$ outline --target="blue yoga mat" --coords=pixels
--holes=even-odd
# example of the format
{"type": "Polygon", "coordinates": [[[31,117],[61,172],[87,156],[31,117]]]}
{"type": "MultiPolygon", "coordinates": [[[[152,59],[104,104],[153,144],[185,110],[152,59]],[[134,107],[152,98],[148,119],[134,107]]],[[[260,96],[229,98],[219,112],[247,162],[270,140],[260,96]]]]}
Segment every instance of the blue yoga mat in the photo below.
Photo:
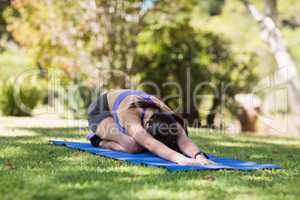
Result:
{"type": "Polygon", "coordinates": [[[206,170],[229,169],[247,170],[264,169],[283,169],[280,166],[271,164],[258,164],[254,162],[241,161],[223,157],[219,157],[212,155],[208,157],[219,165],[210,165],[188,166],[178,165],[178,164],[165,160],[149,152],[142,153],[136,154],[131,154],[123,152],[109,150],[101,148],[97,148],[88,143],[77,142],[63,141],[51,141],[53,144],[67,146],[68,148],[80,150],[92,153],[93,154],[127,162],[135,164],[143,164],[149,166],[159,167],[163,167],[171,171],[178,171],[201,170],[206,170]]]}

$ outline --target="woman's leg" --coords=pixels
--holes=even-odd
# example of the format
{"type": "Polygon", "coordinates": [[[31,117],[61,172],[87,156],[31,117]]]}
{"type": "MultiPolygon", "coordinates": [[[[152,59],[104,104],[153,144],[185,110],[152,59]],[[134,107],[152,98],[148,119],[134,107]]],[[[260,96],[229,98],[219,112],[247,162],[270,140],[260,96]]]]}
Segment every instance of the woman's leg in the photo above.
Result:
{"type": "Polygon", "coordinates": [[[100,146],[105,148],[110,147],[107,149],[117,150],[114,148],[121,149],[126,152],[133,153],[141,152],[144,149],[139,145],[137,144],[133,138],[127,135],[120,132],[117,127],[112,117],[108,117],[101,121],[96,130],[96,135],[98,135],[104,141],[101,141],[100,146]]]}

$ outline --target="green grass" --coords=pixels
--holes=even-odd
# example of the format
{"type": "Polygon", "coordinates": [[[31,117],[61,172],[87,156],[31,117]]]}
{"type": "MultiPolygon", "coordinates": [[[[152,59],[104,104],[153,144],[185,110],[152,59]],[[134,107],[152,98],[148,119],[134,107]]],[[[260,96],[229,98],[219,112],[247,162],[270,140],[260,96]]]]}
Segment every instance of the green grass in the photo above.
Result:
{"type": "Polygon", "coordinates": [[[164,169],[139,166],[91,155],[91,154],[48,144],[48,139],[84,140],[85,130],[73,128],[33,128],[11,131],[2,130],[0,137],[0,200],[6,200],[31,199],[36,200],[59,199],[63,200],[90,199],[184,199],[272,199],[299,199],[300,193],[299,187],[300,140],[257,136],[227,136],[222,134],[199,131],[191,134],[196,143],[209,153],[241,159],[265,163],[280,164],[288,170],[231,171],[227,170],[213,171],[202,171],[171,173],[164,169]]]}

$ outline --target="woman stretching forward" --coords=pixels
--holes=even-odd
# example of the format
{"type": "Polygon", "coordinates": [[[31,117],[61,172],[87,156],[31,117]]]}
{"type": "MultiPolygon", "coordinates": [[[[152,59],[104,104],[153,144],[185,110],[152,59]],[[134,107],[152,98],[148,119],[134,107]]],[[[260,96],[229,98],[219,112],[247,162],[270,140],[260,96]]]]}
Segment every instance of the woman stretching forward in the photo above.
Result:
{"type": "Polygon", "coordinates": [[[93,146],[131,153],[136,153],[141,152],[146,149],[164,159],[183,165],[199,165],[214,164],[205,153],[199,150],[198,148],[187,135],[187,131],[181,118],[172,112],[172,110],[157,98],[142,91],[132,90],[114,90],[98,97],[90,106],[88,112],[88,118],[89,128],[93,133],[88,134],[88,138],[91,142],[93,146]]]}

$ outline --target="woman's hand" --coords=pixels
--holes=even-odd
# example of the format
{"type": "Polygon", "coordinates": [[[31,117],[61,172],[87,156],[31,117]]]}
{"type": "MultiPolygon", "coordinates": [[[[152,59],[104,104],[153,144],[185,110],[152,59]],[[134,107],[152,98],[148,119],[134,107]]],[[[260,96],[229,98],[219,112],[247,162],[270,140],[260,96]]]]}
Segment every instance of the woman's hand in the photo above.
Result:
{"type": "Polygon", "coordinates": [[[180,165],[205,165],[214,164],[216,163],[207,159],[206,158],[202,159],[199,158],[195,159],[184,157],[184,158],[178,161],[177,163],[180,165]]]}
{"type": "Polygon", "coordinates": [[[196,156],[195,160],[196,160],[203,165],[211,165],[216,164],[216,163],[208,159],[202,155],[197,155],[199,156],[196,156]]]}

